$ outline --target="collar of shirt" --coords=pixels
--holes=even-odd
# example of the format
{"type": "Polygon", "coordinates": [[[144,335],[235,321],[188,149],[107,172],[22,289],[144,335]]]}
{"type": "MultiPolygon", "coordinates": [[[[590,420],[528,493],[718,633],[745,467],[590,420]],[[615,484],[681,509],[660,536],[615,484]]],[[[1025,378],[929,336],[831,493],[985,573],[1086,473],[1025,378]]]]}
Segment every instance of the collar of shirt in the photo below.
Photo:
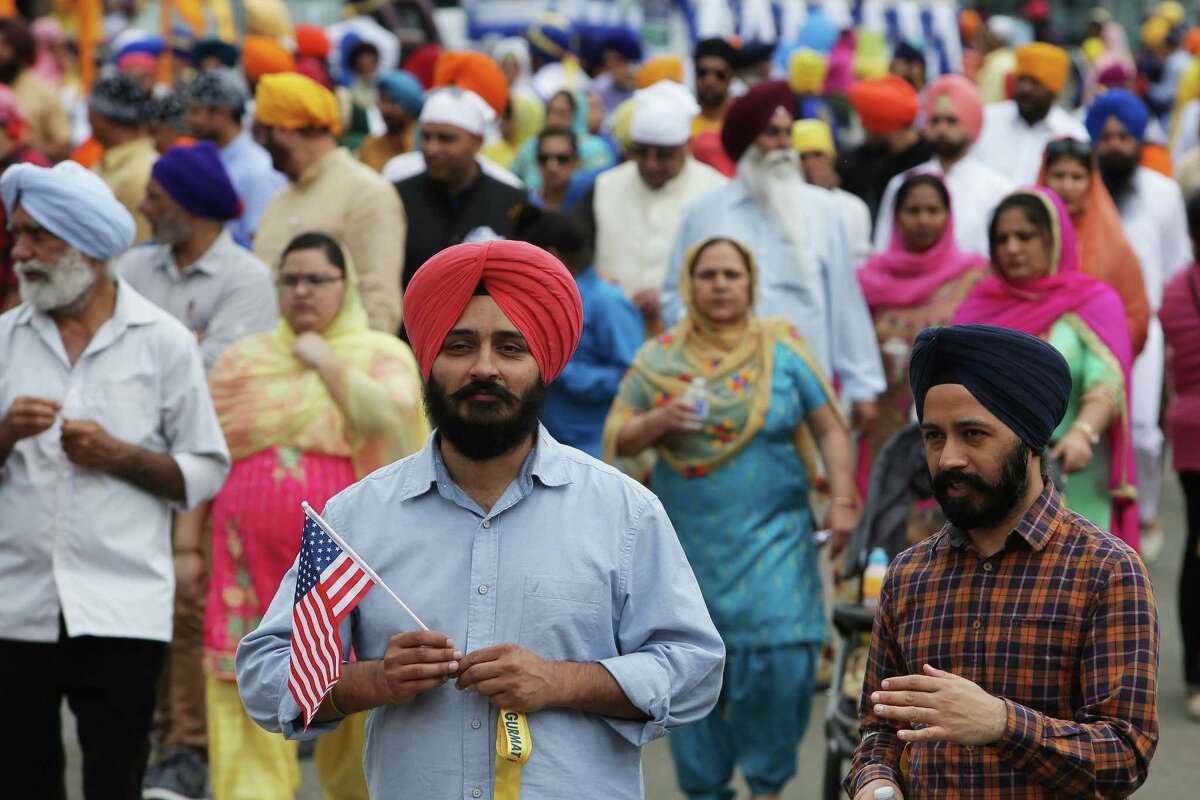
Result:
{"type": "MultiPolygon", "coordinates": [[[[1015,542],[1039,553],[1047,544],[1057,528],[1056,522],[1060,516],[1062,505],[1061,499],[1052,481],[1047,480],[1043,490],[1009,535],[1004,550],[1009,550],[1015,542]]],[[[969,536],[962,530],[949,522],[939,535],[943,538],[935,545],[935,551],[948,547],[964,550],[970,543],[969,536]]]]}
{"type": "MultiPolygon", "coordinates": [[[[113,314],[96,332],[81,357],[102,349],[117,341],[127,328],[148,324],[159,318],[156,307],[140,295],[123,279],[118,278],[116,303],[113,314]]],[[[18,325],[30,325],[55,353],[62,350],[60,335],[53,317],[47,312],[37,311],[28,303],[20,307],[16,321],[18,325]]],[[[61,355],[65,360],[65,350],[61,355]]]]}
{"type": "Polygon", "coordinates": [[[130,162],[142,156],[145,151],[153,152],[157,156],[153,141],[148,137],[141,137],[105,150],[100,161],[100,168],[105,172],[119,171],[130,162]]]}
{"type": "Polygon", "coordinates": [[[179,270],[170,245],[154,245],[160,250],[156,266],[167,275],[171,281],[180,282],[197,275],[211,276],[217,273],[225,263],[224,259],[230,246],[236,246],[228,229],[224,229],[200,258],[183,270],[179,270]]]}
{"type": "MultiPolygon", "coordinates": [[[[436,431],[430,435],[421,451],[413,456],[412,469],[406,472],[404,483],[399,492],[399,498],[403,501],[423,495],[436,485],[440,495],[453,502],[465,500],[469,507],[476,506],[451,478],[440,453],[439,436],[436,431]]],[[[563,446],[557,443],[539,423],[537,443],[525,461],[515,482],[519,490],[518,500],[526,496],[532,489],[532,478],[536,477],[544,486],[561,486],[572,482],[564,463],[563,446]]],[[[492,512],[500,510],[501,504],[497,503],[492,512]]]]}

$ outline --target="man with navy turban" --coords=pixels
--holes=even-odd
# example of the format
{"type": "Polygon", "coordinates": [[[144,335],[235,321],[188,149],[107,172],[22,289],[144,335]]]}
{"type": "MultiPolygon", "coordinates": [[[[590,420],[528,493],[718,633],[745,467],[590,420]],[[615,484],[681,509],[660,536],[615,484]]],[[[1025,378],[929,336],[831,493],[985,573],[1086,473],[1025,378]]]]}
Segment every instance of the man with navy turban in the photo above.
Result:
{"type": "Polygon", "coordinates": [[[0,317],[0,579],[10,594],[0,606],[0,680],[19,689],[10,693],[8,708],[21,722],[22,732],[6,745],[8,763],[20,766],[6,776],[5,792],[14,797],[65,797],[60,706],[65,696],[78,724],[88,797],[139,798],[159,680],[171,636],[175,576],[172,548],[172,511],[189,509],[215,496],[231,464],[209,393],[195,336],[112,273],[111,261],[134,242],[134,220],[100,177],[69,161],[50,169],[20,164],[0,176],[0,191],[11,230],[14,260],[24,304],[0,317]]]}
{"type": "Polygon", "coordinates": [[[1044,469],[1045,447],[1066,410],[1072,383],[1067,362],[1050,343],[1017,331],[983,324],[928,329],[917,335],[910,361],[910,381],[934,493],[949,522],[940,532],[895,556],[884,581],[871,643],[859,712],[863,735],[844,785],[853,800],[869,800],[879,788],[899,788],[903,753],[906,784],[915,795],[955,795],[965,785],[977,795],[1022,800],[1055,797],[1126,797],[1144,783],[1158,738],[1156,702],[1158,623],[1152,588],[1145,567],[1134,549],[1067,508],[1044,469]]]}
{"type": "Polygon", "coordinates": [[[1163,436],[1159,420],[1165,359],[1163,334],[1157,315],[1167,282],[1192,261],[1184,198],[1177,183],[1152,169],[1140,165],[1142,147],[1150,115],[1142,99],[1124,89],[1111,89],[1098,97],[1087,114],[1086,124],[1093,139],[1100,173],[1120,213],[1123,229],[1139,260],[1152,314],[1145,346],[1135,361],[1131,382],[1133,434],[1137,463],[1142,554],[1152,562],[1162,548],[1162,534],[1158,518],[1162,478],[1163,436]]]}

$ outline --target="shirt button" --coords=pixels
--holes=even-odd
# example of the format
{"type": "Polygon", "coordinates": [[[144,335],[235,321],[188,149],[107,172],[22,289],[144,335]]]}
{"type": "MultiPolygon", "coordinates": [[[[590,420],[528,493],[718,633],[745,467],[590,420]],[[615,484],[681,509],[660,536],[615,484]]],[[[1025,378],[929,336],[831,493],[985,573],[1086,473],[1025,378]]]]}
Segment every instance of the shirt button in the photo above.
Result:
{"type": "Polygon", "coordinates": [[[974,621],[972,625],[973,629],[977,630],[981,628],[981,621],[977,619],[977,620],[974,621]]]}
{"type": "Polygon", "coordinates": [[[472,729],[476,729],[477,730],[481,728],[481,721],[477,719],[471,721],[471,725],[472,729]]]}
{"type": "Polygon", "coordinates": [[[490,526],[490,520],[485,519],[482,523],[482,527],[486,529],[491,527],[490,526]]]}
{"type": "Polygon", "coordinates": [[[480,585],[477,590],[480,595],[486,595],[488,592],[488,585],[480,585]]]}
{"type": "Polygon", "coordinates": [[[990,572],[993,568],[993,566],[990,562],[986,562],[983,566],[984,571],[990,572]]]}
{"type": "Polygon", "coordinates": [[[482,790],[479,788],[474,788],[471,793],[473,798],[478,798],[482,797],[482,790]]]}

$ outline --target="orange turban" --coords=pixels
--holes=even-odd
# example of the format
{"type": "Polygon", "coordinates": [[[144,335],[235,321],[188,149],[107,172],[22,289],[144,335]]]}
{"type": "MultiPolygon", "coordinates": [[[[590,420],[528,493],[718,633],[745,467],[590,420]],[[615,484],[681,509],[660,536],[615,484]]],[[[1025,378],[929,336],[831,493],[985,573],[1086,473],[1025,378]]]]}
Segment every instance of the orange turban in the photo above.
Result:
{"type": "Polygon", "coordinates": [[[509,91],[507,79],[498,64],[488,56],[478,51],[445,51],[440,54],[436,64],[431,88],[438,88],[444,86],[456,86],[473,92],[485,100],[498,116],[503,114],[508,105],[509,91]]]}
{"type": "Polygon", "coordinates": [[[916,119],[919,102],[916,90],[906,81],[896,76],[890,75],[883,78],[856,82],[851,89],[849,95],[851,103],[861,119],[864,130],[869,134],[887,134],[911,126],[916,119]]]}
{"type": "Polygon", "coordinates": [[[1070,62],[1068,54],[1062,48],[1043,42],[1035,42],[1018,48],[1016,52],[1017,66],[1015,73],[1016,77],[1031,77],[1056,94],[1065,88],[1068,77],[1070,62]]]}
{"type": "Polygon", "coordinates": [[[252,34],[245,37],[242,48],[242,62],[243,70],[250,81],[254,83],[266,75],[293,71],[295,64],[293,56],[272,38],[252,34]]]}
{"type": "Polygon", "coordinates": [[[331,42],[324,28],[317,25],[304,23],[296,26],[295,31],[295,37],[298,55],[322,59],[327,59],[331,50],[331,42]]]}
{"type": "Polygon", "coordinates": [[[677,56],[668,55],[651,58],[640,67],[636,74],[636,84],[639,89],[644,89],[663,80],[669,80],[680,84],[684,84],[684,67],[682,59],[677,56]]]}
{"type": "Polygon", "coordinates": [[[524,337],[547,385],[561,373],[575,351],[582,331],[583,311],[575,279],[558,259],[534,245],[515,241],[491,241],[483,243],[462,243],[440,251],[417,270],[405,292],[405,326],[423,377],[427,379],[446,336],[460,317],[481,282],[489,295],[524,337]]]}
{"type": "Polygon", "coordinates": [[[265,75],[257,85],[255,96],[255,119],[267,126],[289,129],[318,128],[326,129],[336,135],[340,132],[340,116],[338,102],[333,93],[308,77],[294,73],[265,75]]]}

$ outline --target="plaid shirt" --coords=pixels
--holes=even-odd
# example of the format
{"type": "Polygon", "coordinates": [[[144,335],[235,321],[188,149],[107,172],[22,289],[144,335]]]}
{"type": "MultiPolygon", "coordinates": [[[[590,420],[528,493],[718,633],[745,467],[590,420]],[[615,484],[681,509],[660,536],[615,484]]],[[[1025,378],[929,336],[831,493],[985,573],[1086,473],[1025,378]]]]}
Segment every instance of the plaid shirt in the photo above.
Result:
{"type": "Polygon", "coordinates": [[[983,800],[1127,797],[1144,782],[1159,734],[1156,707],[1158,636],[1157,613],[1149,579],[1140,558],[1129,547],[1065,507],[1049,482],[999,553],[983,559],[964,533],[951,525],[897,557],[887,574],[873,633],[860,710],[862,738],[844,787],[852,797],[868,781],[884,777],[908,787],[908,798],[968,797],[983,800]],[[924,663],[969,679],[1005,701],[1008,713],[1005,734],[993,745],[977,747],[938,742],[905,745],[894,733],[902,726],[875,716],[869,698],[885,678],[920,673],[924,663]]]}

